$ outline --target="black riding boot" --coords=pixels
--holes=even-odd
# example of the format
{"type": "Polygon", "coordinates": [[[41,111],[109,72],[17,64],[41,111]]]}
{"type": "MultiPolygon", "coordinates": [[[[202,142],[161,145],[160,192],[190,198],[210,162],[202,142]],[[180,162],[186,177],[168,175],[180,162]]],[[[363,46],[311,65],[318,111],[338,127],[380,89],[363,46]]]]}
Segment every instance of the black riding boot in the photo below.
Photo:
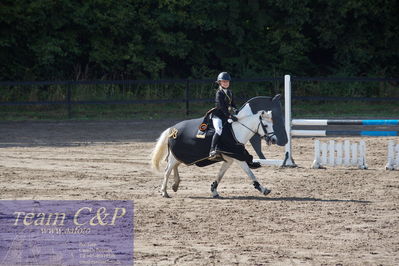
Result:
{"type": "Polygon", "coordinates": [[[217,148],[220,136],[219,134],[215,133],[213,136],[212,140],[211,147],[209,155],[210,158],[213,158],[217,156],[218,154],[217,148]]]}

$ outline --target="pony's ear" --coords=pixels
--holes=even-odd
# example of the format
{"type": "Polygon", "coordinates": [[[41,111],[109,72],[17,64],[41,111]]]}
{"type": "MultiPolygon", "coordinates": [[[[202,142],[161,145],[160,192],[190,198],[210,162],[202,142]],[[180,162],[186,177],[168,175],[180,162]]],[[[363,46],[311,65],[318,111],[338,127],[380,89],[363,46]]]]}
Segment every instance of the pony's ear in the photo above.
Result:
{"type": "Polygon", "coordinates": [[[272,117],[272,111],[268,111],[262,110],[261,113],[260,112],[262,118],[267,119],[271,119],[272,117]]]}
{"type": "Polygon", "coordinates": [[[274,102],[279,101],[281,97],[281,94],[278,94],[274,96],[272,100],[274,102]]]}
{"type": "Polygon", "coordinates": [[[270,119],[272,118],[272,111],[270,110],[268,111],[267,111],[265,116],[270,119]]]}

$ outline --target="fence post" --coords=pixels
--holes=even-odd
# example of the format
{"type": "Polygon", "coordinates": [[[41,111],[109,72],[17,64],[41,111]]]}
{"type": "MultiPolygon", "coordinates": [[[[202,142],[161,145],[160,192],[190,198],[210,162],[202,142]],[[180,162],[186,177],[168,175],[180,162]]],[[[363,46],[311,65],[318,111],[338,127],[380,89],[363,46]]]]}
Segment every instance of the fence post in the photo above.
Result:
{"type": "Polygon", "coordinates": [[[190,115],[189,114],[189,98],[190,94],[189,96],[190,81],[187,79],[185,91],[185,102],[186,116],[190,115]]]}
{"type": "Polygon", "coordinates": [[[72,85],[73,84],[69,83],[67,85],[66,99],[67,111],[68,115],[68,119],[71,119],[72,117],[72,105],[71,103],[72,85]]]}

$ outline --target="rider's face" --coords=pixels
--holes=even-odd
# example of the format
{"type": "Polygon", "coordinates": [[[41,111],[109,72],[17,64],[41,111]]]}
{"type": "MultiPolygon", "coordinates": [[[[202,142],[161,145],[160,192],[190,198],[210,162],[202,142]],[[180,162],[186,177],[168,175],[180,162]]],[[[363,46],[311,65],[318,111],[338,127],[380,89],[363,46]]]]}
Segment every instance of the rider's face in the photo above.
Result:
{"type": "Polygon", "coordinates": [[[229,87],[230,81],[228,80],[221,80],[220,83],[221,86],[226,89],[229,87]]]}

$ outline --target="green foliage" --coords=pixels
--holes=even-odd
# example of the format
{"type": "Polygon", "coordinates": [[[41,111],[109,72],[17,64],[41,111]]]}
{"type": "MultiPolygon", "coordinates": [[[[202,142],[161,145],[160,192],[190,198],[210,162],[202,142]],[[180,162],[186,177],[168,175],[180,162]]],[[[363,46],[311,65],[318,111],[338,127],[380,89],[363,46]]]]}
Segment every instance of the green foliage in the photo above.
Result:
{"type": "Polygon", "coordinates": [[[77,1],[65,0],[49,1],[5,0],[0,3],[0,80],[60,80],[127,79],[190,78],[214,78],[221,70],[230,71],[235,78],[244,77],[279,76],[287,73],[298,76],[332,76],[336,75],[359,76],[397,77],[399,57],[399,17],[396,13],[399,9],[398,1],[392,0],[377,1],[367,0],[355,1],[291,0],[249,1],[227,0],[218,1],[192,0],[123,0],[115,1],[99,0],[77,1]]]}

